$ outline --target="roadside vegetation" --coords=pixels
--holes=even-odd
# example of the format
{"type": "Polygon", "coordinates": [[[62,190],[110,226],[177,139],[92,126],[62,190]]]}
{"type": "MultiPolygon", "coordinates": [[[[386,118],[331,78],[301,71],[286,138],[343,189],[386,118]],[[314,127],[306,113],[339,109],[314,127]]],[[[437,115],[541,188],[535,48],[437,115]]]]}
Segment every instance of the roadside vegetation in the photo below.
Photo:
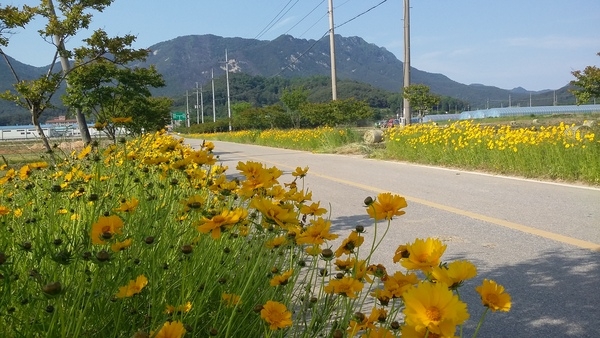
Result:
{"type": "Polygon", "coordinates": [[[370,144],[363,141],[363,134],[370,129],[361,128],[319,128],[307,130],[293,130],[240,131],[227,133],[209,133],[188,135],[192,137],[255,144],[318,152],[362,154],[373,158],[396,160],[504,174],[532,178],[600,185],[600,129],[598,122],[600,115],[591,115],[539,117],[534,120],[529,116],[514,120],[453,121],[442,125],[432,123],[390,128],[383,130],[382,143],[370,144]]]}
{"type": "Polygon", "coordinates": [[[237,163],[235,179],[217,160],[212,142],[204,142],[200,149],[191,149],[178,138],[159,132],[101,147],[93,144],[72,152],[56,152],[57,166],[50,165],[47,154],[25,165],[0,165],[0,337],[212,337],[386,337],[463,336],[463,324],[469,320],[480,322],[464,334],[475,337],[487,312],[509,312],[512,300],[503,287],[486,278],[478,287],[469,281],[477,275],[477,268],[467,260],[447,261],[442,258],[447,246],[436,238],[398,239],[392,265],[385,266],[371,259],[391,226],[405,213],[406,199],[386,192],[375,196],[356,196],[373,223],[358,225],[350,232],[333,232],[326,202],[313,201],[311,192],[303,186],[310,173],[309,167],[300,166],[291,174],[251,161],[237,163]],[[457,294],[478,293],[482,301],[468,307],[485,306],[482,318],[470,318],[467,306],[457,294]]]}

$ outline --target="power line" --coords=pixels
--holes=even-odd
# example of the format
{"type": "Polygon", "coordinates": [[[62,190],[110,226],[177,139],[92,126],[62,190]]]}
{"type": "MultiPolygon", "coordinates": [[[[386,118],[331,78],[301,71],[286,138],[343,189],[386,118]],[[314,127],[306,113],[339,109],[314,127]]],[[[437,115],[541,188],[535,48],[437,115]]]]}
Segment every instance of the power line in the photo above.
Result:
{"type": "Polygon", "coordinates": [[[361,16],[378,7],[384,3],[388,1],[387,0],[383,0],[378,4],[357,15],[354,17],[346,21],[341,24],[335,26],[334,28],[337,28],[342,26],[356,19],[361,16]]]}
{"type": "MultiPolygon", "coordinates": [[[[378,7],[388,0],[383,0],[378,4],[358,14],[352,18],[346,21],[341,24],[334,26],[334,29],[342,26],[352,21],[365,14],[378,7]]],[[[325,33],[303,52],[295,59],[298,60],[311,50],[322,38],[328,35],[330,30],[327,30],[325,33]]],[[[291,70],[290,66],[294,64],[297,61],[293,61],[278,72],[273,77],[277,76],[287,69],[291,70]]],[[[349,0],[338,6],[338,8],[343,5],[347,3],[349,0]]]]}
{"type": "MultiPolygon", "coordinates": [[[[307,14],[294,25],[288,30],[283,34],[287,34],[289,32],[299,24],[302,22],[320,6],[326,1],[324,0],[323,0],[316,6],[307,14]]],[[[312,29],[312,26],[311,27],[312,29]]]]}
{"type": "Polygon", "coordinates": [[[300,0],[296,0],[284,13],[285,8],[294,0],[290,0],[286,5],[278,14],[269,24],[265,29],[263,29],[255,39],[259,39],[262,35],[266,34],[272,27],[280,21],[282,17],[290,11],[299,1],[300,0]],[[276,18],[280,15],[279,19],[276,18]],[[277,20],[277,21],[274,20],[278,19],[277,20]]]}

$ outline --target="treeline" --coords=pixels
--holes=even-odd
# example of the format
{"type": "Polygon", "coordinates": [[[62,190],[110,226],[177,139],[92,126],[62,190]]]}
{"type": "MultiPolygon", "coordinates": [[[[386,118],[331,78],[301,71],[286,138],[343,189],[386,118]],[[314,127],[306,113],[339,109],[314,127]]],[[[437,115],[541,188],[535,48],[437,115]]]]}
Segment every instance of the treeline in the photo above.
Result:
{"type": "MultiPolygon", "coordinates": [[[[337,100],[343,103],[332,103],[331,79],[326,76],[318,76],[303,78],[264,77],[238,73],[229,75],[230,98],[232,115],[232,128],[260,128],[268,128],[272,127],[283,128],[298,126],[303,127],[332,124],[366,124],[383,119],[394,117],[402,114],[403,99],[400,90],[396,93],[377,88],[367,84],[351,80],[338,80],[337,85],[337,100]],[[282,98],[284,94],[301,91],[305,101],[302,106],[289,107],[282,98]],[[354,107],[361,111],[368,108],[370,113],[360,112],[353,116],[353,120],[330,118],[349,107],[354,107]],[[306,118],[294,121],[293,114],[300,114],[306,118]],[[322,117],[320,122],[315,115],[322,117]],[[253,115],[252,119],[246,116],[253,115]],[[357,106],[360,101],[361,107],[357,106]]],[[[204,126],[194,126],[191,130],[196,131],[201,129],[226,131],[229,127],[226,80],[224,76],[215,79],[214,90],[214,111],[213,106],[212,87],[210,83],[203,86],[202,95],[198,95],[194,89],[190,89],[187,97],[183,95],[174,99],[174,110],[183,112],[189,108],[192,124],[196,124],[197,113],[201,108],[204,113],[204,126]]],[[[454,98],[441,96],[439,104],[429,110],[428,114],[456,113],[466,110],[470,103],[454,98]]]]}

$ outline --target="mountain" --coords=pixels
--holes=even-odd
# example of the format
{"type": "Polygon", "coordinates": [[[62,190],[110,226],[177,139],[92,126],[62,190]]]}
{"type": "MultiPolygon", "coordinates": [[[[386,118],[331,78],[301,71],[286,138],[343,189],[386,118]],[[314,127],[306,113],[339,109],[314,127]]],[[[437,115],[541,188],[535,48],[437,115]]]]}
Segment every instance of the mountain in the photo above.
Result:
{"type": "MultiPolygon", "coordinates": [[[[154,65],[163,76],[167,85],[154,91],[158,95],[182,97],[188,89],[191,93],[197,84],[210,88],[212,70],[216,79],[225,75],[225,52],[227,52],[229,72],[270,77],[278,76],[288,78],[320,75],[331,76],[329,39],[314,40],[298,39],[288,35],[283,35],[272,41],[238,38],[227,38],[208,34],[183,36],[149,46],[150,53],[146,61],[136,64],[140,66],[154,65]]],[[[398,92],[402,86],[403,63],[386,49],[367,42],[359,37],[345,37],[335,35],[336,68],[337,78],[359,81],[392,92],[398,92]]],[[[535,96],[535,105],[549,105],[553,103],[554,95],[550,92],[531,92],[519,87],[511,90],[478,84],[465,85],[452,80],[442,74],[431,73],[411,68],[411,82],[428,85],[433,93],[456,98],[471,103],[471,109],[500,106],[507,106],[511,99],[513,104],[528,105],[531,96],[535,96]]],[[[0,90],[9,89],[13,79],[4,62],[0,62],[0,90]]],[[[29,76],[42,73],[46,69],[28,66],[13,60],[13,64],[29,76]]],[[[568,99],[567,86],[556,91],[558,97],[568,99]]],[[[0,103],[0,113],[5,104],[0,103]]]]}

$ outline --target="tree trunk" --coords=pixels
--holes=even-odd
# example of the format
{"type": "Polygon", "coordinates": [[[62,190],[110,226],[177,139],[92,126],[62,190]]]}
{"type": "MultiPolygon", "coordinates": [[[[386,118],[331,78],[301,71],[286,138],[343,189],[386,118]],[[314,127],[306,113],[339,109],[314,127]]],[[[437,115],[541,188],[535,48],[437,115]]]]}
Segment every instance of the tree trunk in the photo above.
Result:
{"type": "MultiPolygon", "coordinates": [[[[61,65],[64,75],[67,75],[71,69],[69,61],[64,52],[65,48],[64,42],[62,37],[58,35],[54,35],[53,38],[57,48],[58,48],[61,65]]],[[[86,146],[92,142],[90,134],[89,129],[86,122],[85,116],[78,107],[76,110],[76,117],[83,142],[86,146]]],[[[54,8],[52,0],[48,0],[48,5],[53,15],[56,19],[56,14],[54,8]]],[[[69,86],[68,79],[65,79],[67,86],[69,86]]]]}
{"type": "MultiPolygon", "coordinates": [[[[42,142],[48,154],[52,154],[52,149],[46,136],[39,122],[39,112],[33,107],[30,112],[31,112],[32,116],[32,122],[35,127],[42,142]]],[[[52,160],[54,160],[54,156],[51,156],[52,160]]]]}

